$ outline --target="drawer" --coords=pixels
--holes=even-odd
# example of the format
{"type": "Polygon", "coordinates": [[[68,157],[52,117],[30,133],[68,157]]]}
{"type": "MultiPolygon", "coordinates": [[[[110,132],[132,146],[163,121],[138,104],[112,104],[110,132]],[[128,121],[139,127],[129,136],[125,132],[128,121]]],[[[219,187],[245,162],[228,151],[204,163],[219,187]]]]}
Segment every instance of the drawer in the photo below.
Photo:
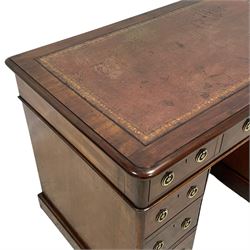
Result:
{"type": "Polygon", "coordinates": [[[156,177],[151,180],[150,197],[150,202],[153,202],[163,194],[168,192],[193,174],[198,171],[215,156],[217,144],[221,143],[220,136],[212,140],[193,152],[182,160],[175,164],[162,174],[156,177]]]}
{"type": "Polygon", "coordinates": [[[197,225],[199,216],[199,213],[202,201],[202,198],[200,198],[197,200],[171,220],[163,227],[156,232],[151,236],[149,238],[146,242],[144,246],[145,249],[157,249],[168,248],[172,246],[172,245],[186,234],[197,225]]]}
{"type": "Polygon", "coordinates": [[[185,182],[179,187],[174,190],[161,199],[146,211],[145,224],[145,236],[147,237],[153,232],[168,222],[172,218],[190,204],[203,195],[208,175],[208,171],[204,171],[197,174],[185,182]]]}
{"type": "Polygon", "coordinates": [[[250,118],[246,118],[240,122],[225,132],[224,135],[221,150],[221,152],[224,152],[232,147],[241,141],[245,138],[250,135],[250,118]]]}
{"type": "Polygon", "coordinates": [[[175,244],[171,247],[170,246],[169,250],[191,250],[193,247],[193,245],[196,233],[196,228],[193,229],[175,244]]]}

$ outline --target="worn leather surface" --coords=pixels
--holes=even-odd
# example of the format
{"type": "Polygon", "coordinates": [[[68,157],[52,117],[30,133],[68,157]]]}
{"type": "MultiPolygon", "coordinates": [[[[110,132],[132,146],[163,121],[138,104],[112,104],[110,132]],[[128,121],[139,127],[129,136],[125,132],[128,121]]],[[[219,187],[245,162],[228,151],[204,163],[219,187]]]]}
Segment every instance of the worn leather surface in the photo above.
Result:
{"type": "Polygon", "coordinates": [[[143,143],[147,144],[202,112],[234,93],[248,84],[249,79],[248,22],[248,9],[243,1],[206,1],[189,6],[161,16],[151,20],[107,35],[39,58],[39,62],[65,84],[90,103],[97,109],[133,135],[143,143]]]}

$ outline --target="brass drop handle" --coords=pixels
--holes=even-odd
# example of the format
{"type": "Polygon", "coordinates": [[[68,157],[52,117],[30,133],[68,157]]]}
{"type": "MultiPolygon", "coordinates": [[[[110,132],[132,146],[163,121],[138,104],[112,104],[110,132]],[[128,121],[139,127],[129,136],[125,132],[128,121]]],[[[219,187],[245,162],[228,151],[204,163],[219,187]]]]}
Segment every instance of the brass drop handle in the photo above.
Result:
{"type": "Polygon", "coordinates": [[[243,129],[244,132],[246,132],[250,131],[250,118],[248,118],[243,125],[242,129],[243,129]]]}
{"type": "Polygon", "coordinates": [[[191,224],[192,221],[191,218],[184,218],[186,219],[182,222],[181,226],[183,230],[185,230],[189,228],[191,224]]]}
{"type": "Polygon", "coordinates": [[[167,172],[164,176],[161,182],[162,186],[165,187],[169,185],[173,182],[175,176],[173,172],[167,172]]]}
{"type": "Polygon", "coordinates": [[[197,161],[195,162],[201,163],[202,162],[207,158],[208,154],[208,150],[205,148],[201,149],[197,154],[195,159],[197,161]]]}
{"type": "Polygon", "coordinates": [[[164,245],[165,245],[164,241],[160,241],[156,242],[156,243],[153,248],[154,250],[158,250],[163,249],[164,245]]]}
{"type": "Polygon", "coordinates": [[[161,210],[160,210],[156,217],[156,221],[160,223],[166,219],[168,215],[168,210],[167,209],[163,209],[161,210]]]}
{"type": "Polygon", "coordinates": [[[197,186],[192,186],[189,190],[187,194],[187,197],[190,199],[194,198],[197,194],[199,190],[197,186]]]}

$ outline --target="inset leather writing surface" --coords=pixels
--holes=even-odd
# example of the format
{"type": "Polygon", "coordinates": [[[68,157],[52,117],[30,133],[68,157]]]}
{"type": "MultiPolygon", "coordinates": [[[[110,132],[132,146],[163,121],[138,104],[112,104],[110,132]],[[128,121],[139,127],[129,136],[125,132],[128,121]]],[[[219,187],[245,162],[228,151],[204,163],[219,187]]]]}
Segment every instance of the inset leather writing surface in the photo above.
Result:
{"type": "Polygon", "coordinates": [[[81,133],[89,138],[94,144],[127,172],[141,178],[146,178],[160,174],[168,168],[218,136],[237,123],[248,116],[249,102],[248,75],[248,1],[182,1],[177,3],[89,32],[9,58],[6,62],[9,67],[42,98],[73,125],[81,133]]]}
{"type": "Polygon", "coordinates": [[[248,29],[247,20],[248,10],[244,4],[236,4],[229,1],[205,1],[166,14],[156,18],[106,35],[39,58],[40,63],[70,88],[104,114],[143,143],[147,144],[207,109],[247,85],[249,80],[248,65],[248,29]]]}

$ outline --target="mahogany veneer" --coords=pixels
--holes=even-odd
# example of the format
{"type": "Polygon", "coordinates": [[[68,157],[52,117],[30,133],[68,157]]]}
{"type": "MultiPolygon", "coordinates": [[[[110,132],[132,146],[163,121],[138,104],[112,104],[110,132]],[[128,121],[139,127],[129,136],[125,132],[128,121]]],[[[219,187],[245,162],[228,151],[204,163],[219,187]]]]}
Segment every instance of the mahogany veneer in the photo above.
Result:
{"type": "Polygon", "coordinates": [[[39,200],[41,207],[51,219],[75,249],[91,248],[126,249],[188,249],[192,248],[209,170],[219,179],[249,201],[249,137],[250,131],[249,108],[249,74],[248,1],[182,1],[102,28],[9,58],[5,62],[16,74],[20,98],[23,103],[35,156],[42,188],[39,200]]]}

